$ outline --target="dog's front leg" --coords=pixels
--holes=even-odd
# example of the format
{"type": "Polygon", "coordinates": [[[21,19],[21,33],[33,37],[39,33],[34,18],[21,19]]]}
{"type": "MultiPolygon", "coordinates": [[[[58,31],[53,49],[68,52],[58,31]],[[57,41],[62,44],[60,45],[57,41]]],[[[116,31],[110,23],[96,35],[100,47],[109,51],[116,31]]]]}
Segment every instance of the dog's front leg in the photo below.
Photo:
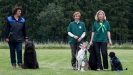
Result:
{"type": "Polygon", "coordinates": [[[111,70],[114,71],[115,69],[114,64],[112,58],[110,61],[111,66],[111,70]]]}
{"type": "Polygon", "coordinates": [[[115,71],[116,69],[115,65],[116,64],[112,63],[112,71],[115,71]]]}
{"type": "Polygon", "coordinates": [[[114,71],[114,68],[112,62],[111,65],[111,70],[114,71]]]}
{"type": "Polygon", "coordinates": [[[84,71],[85,66],[85,62],[83,60],[82,62],[81,71],[84,71]]]}
{"type": "Polygon", "coordinates": [[[79,57],[78,59],[78,70],[82,69],[81,68],[82,61],[79,57]]]}
{"type": "Polygon", "coordinates": [[[39,65],[37,61],[36,66],[36,68],[39,68],[39,65]]]}

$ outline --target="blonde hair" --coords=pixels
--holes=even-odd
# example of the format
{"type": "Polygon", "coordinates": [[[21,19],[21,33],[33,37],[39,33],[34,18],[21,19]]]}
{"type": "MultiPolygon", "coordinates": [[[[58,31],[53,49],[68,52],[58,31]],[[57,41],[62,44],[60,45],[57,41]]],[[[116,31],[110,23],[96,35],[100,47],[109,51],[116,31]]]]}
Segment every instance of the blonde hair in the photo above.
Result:
{"type": "Polygon", "coordinates": [[[76,16],[74,15],[79,15],[80,18],[81,14],[80,12],[75,12],[73,15],[74,18],[76,16]]]}
{"type": "Polygon", "coordinates": [[[101,11],[103,13],[104,19],[105,20],[106,20],[106,16],[104,11],[100,10],[96,13],[95,18],[95,20],[98,21],[99,19],[98,20],[98,15],[101,11]]]}

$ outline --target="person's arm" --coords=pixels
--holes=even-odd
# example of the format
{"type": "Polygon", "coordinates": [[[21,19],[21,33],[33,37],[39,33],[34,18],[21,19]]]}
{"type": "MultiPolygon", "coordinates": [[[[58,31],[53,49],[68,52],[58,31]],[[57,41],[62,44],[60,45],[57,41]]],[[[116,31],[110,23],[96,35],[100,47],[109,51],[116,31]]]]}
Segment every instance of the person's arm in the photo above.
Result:
{"type": "Polygon", "coordinates": [[[72,33],[71,32],[71,23],[70,23],[67,30],[69,36],[75,38],[73,39],[78,39],[78,36],[77,36],[72,33]]]}
{"type": "Polygon", "coordinates": [[[94,44],[92,42],[94,36],[94,32],[92,32],[91,35],[90,45],[94,44]]]}
{"type": "Polygon", "coordinates": [[[110,44],[110,46],[112,46],[111,35],[109,30],[107,33],[109,42],[110,44]]]}
{"type": "Polygon", "coordinates": [[[79,39],[78,37],[78,42],[79,42],[85,37],[86,33],[86,28],[84,22],[83,25],[84,30],[81,36],[80,37],[79,39]]]}
{"type": "Polygon", "coordinates": [[[84,38],[86,34],[86,32],[83,32],[83,33],[80,38],[84,38]]]}
{"type": "Polygon", "coordinates": [[[26,28],[25,23],[24,22],[23,29],[23,34],[26,41],[27,43],[28,41],[27,31],[26,28]]]}
{"type": "Polygon", "coordinates": [[[9,38],[10,25],[8,19],[5,25],[5,32],[4,30],[5,34],[5,38],[9,38]]]}
{"type": "Polygon", "coordinates": [[[110,32],[111,30],[109,22],[107,21],[108,26],[107,29],[107,34],[110,46],[112,46],[111,36],[110,32]]]}
{"type": "Polygon", "coordinates": [[[78,36],[75,35],[70,32],[68,32],[68,34],[69,36],[75,38],[73,39],[78,39],[78,36]]]}
{"type": "Polygon", "coordinates": [[[75,37],[73,36],[75,35],[70,32],[68,32],[68,35],[71,37],[75,37]]]}
{"type": "Polygon", "coordinates": [[[9,42],[10,33],[9,35],[10,31],[10,24],[8,20],[7,21],[5,25],[5,30],[4,31],[6,42],[9,42]]]}
{"type": "Polygon", "coordinates": [[[85,36],[86,34],[86,32],[83,32],[81,36],[78,40],[79,43],[85,36]]]}

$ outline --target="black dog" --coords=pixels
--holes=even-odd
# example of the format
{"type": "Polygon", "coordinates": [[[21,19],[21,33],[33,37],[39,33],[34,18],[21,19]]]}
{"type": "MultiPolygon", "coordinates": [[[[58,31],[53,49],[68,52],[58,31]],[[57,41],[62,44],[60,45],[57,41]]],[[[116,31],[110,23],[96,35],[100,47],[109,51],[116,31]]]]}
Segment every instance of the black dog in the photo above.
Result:
{"type": "Polygon", "coordinates": [[[96,70],[97,68],[97,63],[96,54],[95,50],[94,45],[90,45],[90,49],[89,47],[88,52],[90,53],[89,60],[89,65],[91,69],[92,70],[96,70]]]}
{"type": "Polygon", "coordinates": [[[111,69],[112,71],[123,70],[122,64],[121,64],[120,60],[116,57],[114,52],[110,52],[109,54],[111,66],[111,69]]]}
{"type": "Polygon", "coordinates": [[[26,69],[35,69],[39,68],[39,67],[36,56],[35,46],[34,46],[33,42],[30,41],[26,43],[25,48],[24,57],[24,61],[23,68],[26,69]]]}

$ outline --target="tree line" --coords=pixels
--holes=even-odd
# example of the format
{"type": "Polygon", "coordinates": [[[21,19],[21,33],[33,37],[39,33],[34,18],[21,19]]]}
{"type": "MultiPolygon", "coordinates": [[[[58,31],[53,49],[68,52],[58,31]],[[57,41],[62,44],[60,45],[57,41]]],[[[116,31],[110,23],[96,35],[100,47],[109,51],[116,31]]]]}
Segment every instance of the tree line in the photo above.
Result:
{"type": "Polygon", "coordinates": [[[87,33],[86,39],[89,40],[90,38],[91,33],[91,29],[95,20],[94,17],[96,13],[98,10],[102,10],[105,11],[106,16],[111,26],[111,32],[112,40],[129,40],[133,39],[133,0],[0,0],[0,38],[4,38],[4,28],[6,21],[7,17],[11,15],[12,13],[12,9],[15,5],[20,6],[22,6],[22,18],[23,16],[26,20],[26,24],[27,28],[28,36],[30,39],[68,39],[67,30],[67,28],[70,22],[73,21],[73,13],[77,11],[81,12],[81,22],[82,20],[85,24],[86,25],[87,33]]]}

